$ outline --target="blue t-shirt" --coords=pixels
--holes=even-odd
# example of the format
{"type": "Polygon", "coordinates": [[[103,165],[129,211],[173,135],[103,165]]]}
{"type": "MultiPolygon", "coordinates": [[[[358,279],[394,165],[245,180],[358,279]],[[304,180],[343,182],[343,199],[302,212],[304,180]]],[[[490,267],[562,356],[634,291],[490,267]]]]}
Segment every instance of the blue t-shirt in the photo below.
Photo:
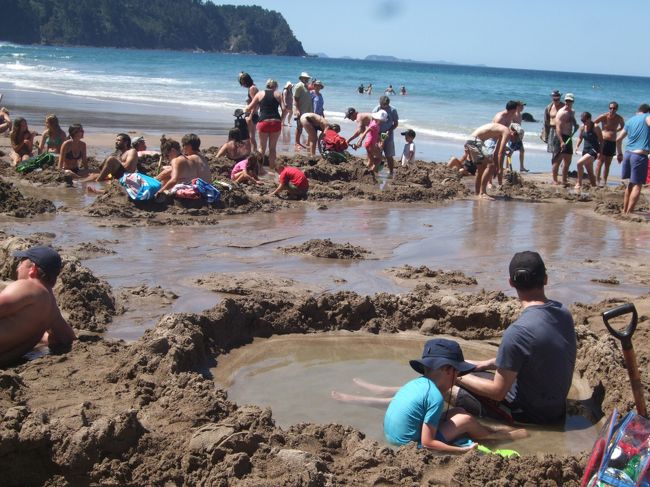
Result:
{"type": "Polygon", "coordinates": [[[409,382],[401,387],[390,403],[386,412],[384,420],[384,433],[388,442],[397,445],[403,445],[413,441],[420,443],[422,426],[426,423],[437,428],[444,408],[444,401],[442,395],[434,383],[428,378],[422,376],[409,382]]]}
{"type": "Polygon", "coordinates": [[[566,400],[571,384],[576,358],[576,338],[573,320],[569,311],[560,302],[549,300],[545,304],[526,307],[520,316],[505,332],[497,354],[496,367],[517,372],[515,395],[512,402],[515,409],[521,409],[525,418],[532,422],[539,423],[551,422],[562,418],[565,412],[566,400]]]}
{"type": "Polygon", "coordinates": [[[324,100],[323,95],[314,91],[312,92],[311,92],[313,107],[313,113],[315,113],[321,116],[324,116],[324,100]]]}
{"type": "Polygon", "coordinates": [[[626,148],[627,151],[641,150],[650,151],[650,126],[648,126],[646,120],[650,115],[649,113],[642,113],[634,116],[627,120],[624,127],[628,138],[626,148]]]}

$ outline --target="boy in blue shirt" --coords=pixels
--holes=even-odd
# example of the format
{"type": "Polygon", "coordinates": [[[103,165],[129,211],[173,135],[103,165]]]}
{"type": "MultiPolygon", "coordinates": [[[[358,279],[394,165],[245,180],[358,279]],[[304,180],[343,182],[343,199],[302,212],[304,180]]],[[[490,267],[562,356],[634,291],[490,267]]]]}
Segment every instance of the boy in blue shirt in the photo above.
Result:
{"type": "Polygon", "coordinates": [[[522,438],[528,435],[525,429],[514,429],[506,427],[498,429],[486,427],[461,408],[453,408],[444,413],[444,403],[443,394],[450,390],[458,376],[471,372],[476,366],[465,361],[459,345],[455,341],[444,339],[432,339],[425,344],[421,360],[410,360],[411,367],[422,376],[409,382],[400,388],[389,404],[384,421],[384,431],[387,441],[396,445],[404,445],[414,440],[424,447],[450,453],[463,453],[474,449],[478,446],[475,442],[468,446],[454,446],[451,442],[467,435],[473,440],[500,439],[512,440],[522,438]]]}

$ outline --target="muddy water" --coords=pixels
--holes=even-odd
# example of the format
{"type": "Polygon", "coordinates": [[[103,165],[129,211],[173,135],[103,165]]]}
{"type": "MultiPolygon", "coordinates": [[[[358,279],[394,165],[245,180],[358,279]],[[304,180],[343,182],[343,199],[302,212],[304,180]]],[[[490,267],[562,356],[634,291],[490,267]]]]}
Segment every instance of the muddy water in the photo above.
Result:
{"type": "Polygon", "coordinates": [[[200,311],[216,304],[222,296],[195,287],[194,280],[209,273],[265,273],[306,284],[316,292],[346,290],[370,294],[381,291],[395,293],[408,291],[407,283],[393,281],[385,271],[389,267],[426,265],[432,269],[459,270],[479,280],[475,289],[500,289],[511,294],[507,281],[507,264],[514,251],[536,248],[544,256],[549,272],[548,296],[567,303],[596,301],[608,295],[635,295],[647,290],[633,276],[630,266],[621,264],[636,259],[648,260],[650,232],[648,226],[619,224],[567,204],[468,200],[438,205],[390,204],[371,202],[349,203],[329,203],[325,209],[317,209],[316,204],[275,213],[224,217],[218,225],[177,227],[109,227],[100,219],[79,216],[74,212],[93,200],[79,188],[64,189],[28,188],[21,186],[21,191],[50,199],[63,211],[29,220],[1,219],[0,229],[16,234],[50,232],[56,235],[54,244],[65,249],[83,242],[102,242],[117,253],[84,260],[84,264],[110,283],[116,291],[125,287],[158,285],[177,294],[179,298],[171,305],[130,311],[116,318],[109,331],[110,337],[134,339],[156,323],[162,314],[174,311],[200,311]],[[329,238],[338,243],[351,243],[372,251],[369,259],[361,261],[340,261],[278,252],[279,247],[299,244],[311,238],[329,238]],[[622,283],[616,287],[591,281],[614,276],[622,283]]]}
{"type": "MultiPolygon", "coordinates": [[[[352,379],[359,378],[369,382],[386,386],[398,386],[418,376],[408,365],[408,359],[419,357],[426,337],[410,334],[389,337],[357,333],[339,333],[322,336],[291,335],[257,340],[252,344],[232,351],[229,355],[220,357],[219,362],[213,372],[216,382],[228,390],[229,398],[240,404],[252,404],[271,407],[276,421],[282,428],[299,422],[338,423],[354,426],[374,440],[383,441],[383,426],[384,406],[373,407],[336,401],[331,396],[331,390],[357,395],[381,397],[357,385],[352,379]]],[[[585,417],[568,417],[564,427],[554,430],[530,429],[530,437],[516,442],[500,442],[498,447],[515,449],[521,453],[551,452],[556,453],[576,453],[590,448],[599,431],[585,417]]],[[[495,356],[497,347],[495,343],[459,340],[466,358],[483,359],[495,356]]],[[[570,395],[571,399],[586,399],[589,395],[588,386],[575,379],[570,395]]],[[[487,442],[491,446],[497,446],[495,442],[487,442]]]]}

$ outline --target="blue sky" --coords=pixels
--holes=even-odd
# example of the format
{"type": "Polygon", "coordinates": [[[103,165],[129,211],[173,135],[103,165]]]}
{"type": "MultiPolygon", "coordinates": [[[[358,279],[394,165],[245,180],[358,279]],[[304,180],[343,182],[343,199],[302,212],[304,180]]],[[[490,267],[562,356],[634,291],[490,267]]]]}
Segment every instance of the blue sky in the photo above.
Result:
{"type": "Polygon", "coordinates": [[[585,0],[571,1],[549,0],[329,0],[321,2],[301,2],[290,0],[227,1],[234,5],[256,5],[281,12],[308,53],[322,52],[332,57],[350,56],[362,58],[370,54],[379,54],[424,61],[448,61],[463,64],[483,64],[491,66],[548,70],[650,76],[649,34],[650,0],[585,0]]]}

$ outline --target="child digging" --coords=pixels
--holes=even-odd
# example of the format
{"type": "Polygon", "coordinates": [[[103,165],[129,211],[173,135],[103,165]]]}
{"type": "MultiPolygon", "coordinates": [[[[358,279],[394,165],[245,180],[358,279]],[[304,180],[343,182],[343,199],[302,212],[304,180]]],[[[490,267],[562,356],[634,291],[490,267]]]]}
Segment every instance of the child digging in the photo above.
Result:
{"type": "Polygon", "coordinates": [[[454,384],[456,377],[471,372],[476,366],[465,361],[460,347],[456,342],[445,339],[432,339],[425,344],[421,360],[410,360],[411,367],[422,376],[407,383],[400,389],[389,404],[384,421],[384,432],[387,440],[392,444],[403,445],[415,440],[424,447],[443,452],[466,452],[477,447],[477,442],[463,448],[449,444],[465,435],[473,440],[494,440],[498,439],[513,440],[528,436],[526,429],[514,429],[506,427],[502,429],[489,428],[479,423],[476,419],[461,408],[452,408],[443,415],[444,403],[443,394],[449,391],[454,384]]]}

